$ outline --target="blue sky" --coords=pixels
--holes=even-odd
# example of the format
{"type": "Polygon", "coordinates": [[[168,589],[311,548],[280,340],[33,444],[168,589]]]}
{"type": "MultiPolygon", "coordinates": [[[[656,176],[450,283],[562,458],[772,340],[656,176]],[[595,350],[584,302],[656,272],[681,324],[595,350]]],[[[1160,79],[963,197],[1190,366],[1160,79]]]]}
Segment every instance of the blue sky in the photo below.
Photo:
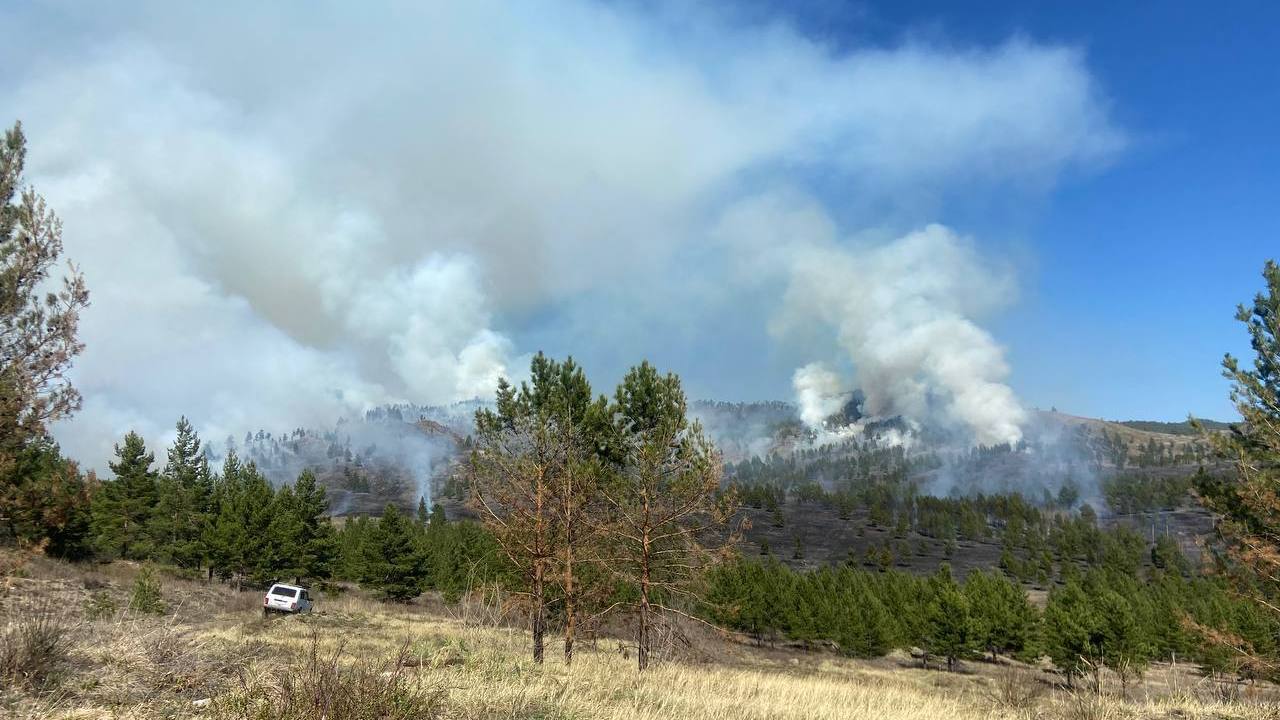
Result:
{"type": "Polygon", "coordinates": [[[874,411],[935,419],[990,442],[1016,439],[1026,407],[1119,419],[1231,418],[1220,355],[1248,350],[1232,311],[1259,289],[1262,262],[1278,253],[1276,112],[1280,109],[1280,11],[1259,3],[1226,12],[1201,4],[877,3],[649,3],[566,0],[424,4],[225,3],[213,8],[145,1],[124,5],[45,1],[0,5],[0,26],[16,29],[0,53],[0,118],[22,118],[30,143],[29,177],[65,220],[67,254],[83,266],[94,298],[82,327],[88,348],[73,370],[86,407],[56,433],[71,454],[97,462],[127,429],[161,440],[183,413],[208,437],[328,423],[382,402],[444,403],[489,393],[499,375],[519,377],[533,351],[577,356],[603,391],[642,357],[681,374],[692,396],[731,400],[830,398],[859,385],[874,411]]]}
{"type": "MultiPolygon", "coordinates": [[[[1131,145],[1101,170],[1066,177],[1015,228],[1032,248],[1034,273],[1025,277],[1019,302],[992,327],[1010,349],[1012,383],[1029,403],[1090,416],[1178,420],[1191,413],[1206,417],[1235,417],[1218,367],[1223,353],[1248,354],[1243,328],[1233,319],[1234,308],[1258,291],[1263,260],[1280,256],[1280,141],[1275,118],[1280,111],[1280,7],[1267,3],[1212,4],[1191,2],[1145,3],[900,2],[858,6],[834,3],[799,3],[787,11],[798,23],[841,43],[895,43],[905,35],[937,37],[959,44],[998,42],[1015,35],[1080,47],[1109,102],[1112,116],[1131,135],[1131,145]]],[[[967,216],[954,221],[962,230],[1001,233],[988,218],[967,216]]],[[[1008,216],[994,221],[1008,229],[1008,216]]]]}

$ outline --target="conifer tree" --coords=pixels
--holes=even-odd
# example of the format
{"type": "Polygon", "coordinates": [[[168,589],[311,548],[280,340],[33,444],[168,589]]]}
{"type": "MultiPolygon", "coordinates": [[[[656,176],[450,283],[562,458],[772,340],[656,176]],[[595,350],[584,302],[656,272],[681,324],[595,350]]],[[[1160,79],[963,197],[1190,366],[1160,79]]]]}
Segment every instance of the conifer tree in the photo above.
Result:
{"type": "Polygon", "coordinates": [[[677,375],[662,375],[646,361],[630,370],[616,391],[613,414],[623,456],[622,471],[610,475],[601,490],[608,507],[613,556],[605,566],[637,599],[631,605],[636,615],[638,668],[642,671],[649,665],[655,613],[678,611],[672,601],[696,601],[694,579],[714,558],[714,549],[703,542],[725,528],[737,505],[732,492],[720,494],[721,457],[697,423],[686,420],[686,399],[677,375]]]}
{"type": "Polygon", "coordinates": [[[977,640],[971,615],[969,601],[956,583],[951,574],[949,566],[943,566],[930,580],[931,598],[926,609],[926,650],[931,654],[945,658],[949,670],[954,670],[957,661],[970,655],[977,648],[977,640]]]}
{"type": "Polygon", "coordinates": [[[123,445],[117,444],[115,448],[116,461],[108,463],[115,479],[102,483],[93,501],[92,522],[96,544],[100,553],[107,557],[139,560],[148,559],[156,548],[150,533],[150,523],[157,499],[157,475],[151,468],[155,456],[147,451],[143,439],[133,431],[125,436],[123,445]]]}
{"type": "MultiPolygon", "coordinates": [[[[1235,477],[1229,480],[1199,476],[1197,491],[1207,506],[1224,518],[1216,527],[1226,544],[1237,589],[1274,614],[1280,615],[1280,539],[1280,266],[1270,259],[1263,268],[1264,289],[1255,296],[1251,306],[1239,305],[1235,318],[1245,325],[1254,357],[1249,365],[1228,353],[1223,359],[1223,374],[1231,383],[1231,399],[1243,421],[1232,425],[1229,432],[1207,434],[1219,456],[1234,465],[1235,477]]],[[[1249,656],[1249,663],[1264,669],[1270,675],[1280,674],[1280,659],[1255,647],[1234,646],[1233,651],[1249,656]]]]}
{"type": "Polygon", "coordinates": [[[364,545],[371,533],[372,522],[367,516],[348,517],[342,528],[336,534],[336,565],[334,575],[350,580],[359,581],[364,575],[365,550],[364,545]]]}
{"type": "Polygon", "coordinates": [[[297,530],[293,564],[298,571],[298,579],[321,579],[330,577],[335,550],[332,525],[326,516],[329,509],[325,488],[318,484],[315,474],[309,469],[302,472],[293,487],[294,512],[297,519],[297,530]]]}
{"type": "Polygon", "coordinates": [[[1104,625],[1098,610],[1079,582],[1072,578],[1065,586],[1051,590],[1043,617],[1045,649],[1050,658],[1066,677],[1070,685],[1076,677],[1088,672],[1094,673],[1096,687],[1098,674],[1103,664],[1104,625]]]}
{"type": "Polygon", "coordinates": [[[444,528],[448,523],[447,517],[443,506],[439,503],[433,503],[426,524],[428,528],[444,528]]]}
{"type": "Polygon", "coordinates": [[[202,540],[212,489],[212,478],[200,439],[188,420],[184,416],[177,422],[177,438],[168,452],[168,457],[164,470],[157,479],[157,502],[150,521],[150,532],[156,543],[156,558],[183,567],[198,567],[203,563],[205,550],[202,540]]]}
{"type": "Polygon", "coordinates": [[[80,408],[81,397],[66,375],[73,359],[84,349],[77,332],[80,312],[88,305],[89,294],[82,275],[73,264],[60,279],[52,276],[63,252],[61,221],[33,189],[23,187],[27,143],[19,122],[0,141],[0,529],[10,508],[20,509],[17,501],[32,494],[15,495],[20,486],[14,466],[26,446],[46,439],[48,423],[69,416],[80,408]]]}
{"type": "Polygon", "coordinates": [[[215,574],[225,579],[230,576],[231,569],[236,563],[236,555],[239,545],[238,535],[241,529],[229,521],[231,505],[235,500],[241,470],[239,460],[234,448],[229,445],[221,473],[213,477],[208,512],[201,534],[201,542],[204,550],[208,568],[208,576],[211,581],[215,574]]]}
{"type": "Polygon", "coordinates": [[[61,456],[58,445],[47,438],[28,444],[18,453],[9,484],[0,481],[0,542],[7,537],[42,547],[48,556],[71,560],[84,559],[93,553],[92,540],[90,498],[97,484],[94,474],[82,475],[76,463],[61,456]]]}
{"type": "Polygon", "coordinates": [[[247,580],[256,585],[263,585],[275,579],[275,560],[271,538],[271,527],[275,494],[270,484],[253,463],[241,464],[234,452],[229,452],[225,461],[221,480],[214,494],[218,508],[218,515],[212,521],[207,550],[211,565],[219,576],[233,580],[238,588],[247,580]]]}
{"type": "Polygon", "coordinates": [[[377,590],[386,598],[406,603],[421,593],[426,579],[424,558],[415,539],[410,520],[406,519],[393,504],[387,504],[382,516],[371,530],[363,545],[364,558],[361,583],[377,590]]]}
{"type": "Polygon", "coordinates": [[[498,385],[496,408],[476,411],[477,443],[472,455],[471,498],[497,542],[525,582],[529,598],[534,660],[543,661],[547,597],[551,585],[558,585],[565,605],[565,661],[571,661],[581,592],[583,553],[596,528],[588,522],[588,507],[610,449],[607,401],[602,398],[592,402],[590,387],[581,368],[570,358],[561,363],[538,353],[531,362],[531,381],[515,388],[504,379],[498,385]]]}
{"type": "Polygon", "coordinates": [[[968,601],[976,644],[991,655],[991,661],[995,662],[999,653],[1016,654],[1027,650],[1033,641],[1037,620],[1035,612],[1021,588],[998,573],[973,572],[965,580],[964,593],[968,601]]]}
{"type": "Polygon", "coordinates": [[[1104,589],[1096,600],[1102,631],[1101,656],[1104,664],[1113,670],[1125,688],[1132,679],[1140,676],[1150,659],[1151,648],[1149,640],[1149,628],[1144,626],[1142,617],[1136,610],[1134,600],[1123,596],[1114,590],[1104,589]]]}

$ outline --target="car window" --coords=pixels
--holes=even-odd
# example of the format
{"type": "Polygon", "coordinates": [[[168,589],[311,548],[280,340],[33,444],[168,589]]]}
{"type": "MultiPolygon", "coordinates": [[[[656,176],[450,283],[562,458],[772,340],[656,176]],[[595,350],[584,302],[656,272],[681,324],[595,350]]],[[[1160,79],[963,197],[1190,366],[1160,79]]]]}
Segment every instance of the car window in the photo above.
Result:
{"type": "Polygon", "coordinates": [[[297,594],[297,590],[293,588],[279,587],[273,587],[270,592],[270,594],[282,597],[294,598],[297,594]]]}

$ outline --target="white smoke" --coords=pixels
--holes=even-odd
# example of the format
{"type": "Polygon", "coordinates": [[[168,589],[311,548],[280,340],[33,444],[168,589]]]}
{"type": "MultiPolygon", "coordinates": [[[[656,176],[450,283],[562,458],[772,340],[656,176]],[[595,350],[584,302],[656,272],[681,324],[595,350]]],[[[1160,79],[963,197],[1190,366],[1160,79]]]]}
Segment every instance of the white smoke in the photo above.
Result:
{"type": "MultiPolygon", "coordinates": [[[[182,413],[212,440],[250,428],[325,427],[337,417],[386,401],[442,403],[490,393],[495,377],[526,365],[520,353],[533,348],[574,355],[595,372],[614,373],[655,352],[675,355],[691,389],[744,387],[744,372],[704,350],[728,324],[776,304],[792,267],[788,305],[809,305],[841,337],[870,403],[884,411],[937,411],[991,439],[1016,437],[1016,415],[999,424],[983,417],[1010,403],[998,351],[962,308],[967,287],[912,292],[875,277],[877,263],[896,273],[915,271],[891,253],[847,253],[823,234],[835,227],[824,210],[764,247],[719,232],[723,219],[758,193],[793,187],[817,197],[829,182],[859,201],[840,205],[850,227],[877,227],[885,213],[917,224],[933,217],[931,199],[1050,186],[1065,168],[1093,168],[1124,145],[1079,49],[1018,39],[984,46],[908,42],[891,47],[844,47],[802,35],[781,18],[759,23],[694,9],[574,0],[398,4],[224,3],[211,7],[145,1],[126,5],[1,4],[0,122],[22,118],[30,141],[29,177],[65,220],[67,255],[83,266],[93,297],[81,329],[88,348],[73,371],[86,400],[82,414],[54,430],[68,453],[100,468],[127,429],[164,441],[182,413]],[[952,336],[949,350],[890,346],[925,343],[952,336]],[[734,276],[738,264],[759,262],[770,269],[734,276]]],[[[774,351],[763,336],[725,352],[739,365],[774,351]]],[[[775,370],[751,395],[783,392],[786,375],[775,370]]]]}
{"type": "MultiPolygon", "coordinates": [[[[981,261],[969,243],[945,227],[932,225],[887,244],[852,250],[831,244],[805,246],[795,251],[786,298],[788,316],[793,320],[807,318],[827,324],[855,369],[854,384],[865,393],[864,410],[870,416],[902,415],[911,420],[965,431],[979,444],[1017,443],[1027,414],[1005,381],[1009,371],[1001,346],[974,320],[1010,300],[1014,286],[1007,275],[981,261]]],[[[822,387],[839,387],[839,379],[810,364],[796,373],[808,382],[796,384],[802,408],[812,403],[812,378],[819,378],[822,387]]]]}
{"type": "Polygon", "coordinates": [[[840,411],[848,400],[851,391],[840,376],[821,363],[814,362],[797,369],[793,375],[793,386],[801,420],[811,429],[822,429],[827,418],[840,411]]]}

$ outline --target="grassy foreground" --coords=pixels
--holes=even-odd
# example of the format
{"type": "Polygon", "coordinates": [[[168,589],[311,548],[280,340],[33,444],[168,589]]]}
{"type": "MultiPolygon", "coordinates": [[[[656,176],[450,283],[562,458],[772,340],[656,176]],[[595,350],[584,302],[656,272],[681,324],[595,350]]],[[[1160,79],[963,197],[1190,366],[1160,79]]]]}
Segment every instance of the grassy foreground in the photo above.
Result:
{"type": "Polygon", "coordinates": [[[0,663],[13,665],[13,649],[35,618],[61,629],[65,647],[39,674],[9,674],[0,693],[0,717],[61,718],[365,719],[384,718],[524,718],[757,720],[767,718],[919,720],[1001,718],[1280,718],[1280,707],[1256,699],[1229,701],[1214,698],[1213,688],[1177,674],[1153,672],[1147,687],[1129,691],[1130,699],[1057,690],[1043,671],[976,664],[965,674],[919,669],[905,656],[869,662],[846,660],[823,654],[758,651],[707,633],[695,642],[696,648],[638,675],[626,644],[615,639],[583,644],[571,668],[553,651],[541,668],[528,660],[528,635],[500,625],[486,608],[450,609],[439,605],[391,606],[353,595],[321,602],[314,616],[261,619],[256,592],[239,594],[198,582],[161,577],[167,612],[150,616],[127,610],[128,590],[137,569],[126,564],[86,569],[27,558],[0,581],[0,613],[4,624],[0,663]]]}

